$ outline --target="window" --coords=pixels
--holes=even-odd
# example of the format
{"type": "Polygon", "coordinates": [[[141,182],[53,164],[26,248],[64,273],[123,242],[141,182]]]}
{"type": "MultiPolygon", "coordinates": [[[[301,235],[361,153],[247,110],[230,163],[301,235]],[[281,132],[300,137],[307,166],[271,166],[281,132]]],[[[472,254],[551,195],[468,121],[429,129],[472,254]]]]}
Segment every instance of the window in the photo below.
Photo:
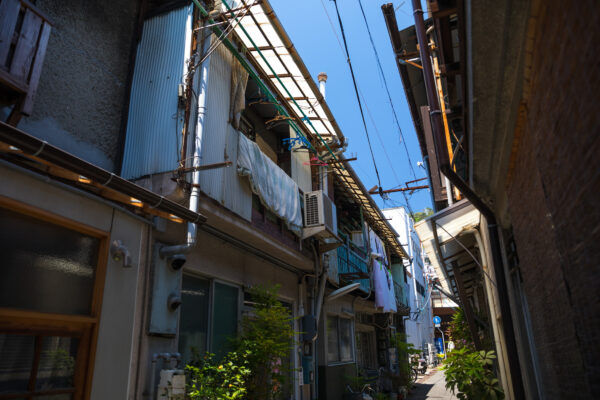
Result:
{"type": "Polygon", "coordinates": [[[8,199],[0,198],[0,215],[0,251],[3,256],[0,266],[0,398],[51,398],[57,400],[83,398],[89,393],[90,385],[86,380],[91,378],[91,361],[95,344],[93,339],[98,326],[107,247],[107,234],[53,215],[18,204],[8,199]]]}
{"type": "Polygon", "coordinates": [[[327,316],[327,359],[329,363],[353,361],[352,340],[352,322],[350,319],[333,316],[327,316]]]}
{"type": "Polygon", "coordinates": [[[182,300],[179,331],[179,350],[183,357],[184,362],[189,362],[196,356],[201,356],[207,351],[214,353],[218,359],[226,354],[230,349],[229,339],[236,336],[238,325],[239,291],[237,287],[195,276],[184,274],[182,285],[182,300]]]}
{"type": "Polygon", "coordinates": [[[356,332],[357,361],[359,366],[364,369],[377,369],[377,359],[376,357],[377,353],[376,346],[375,333],[373,329],[368,330],[363,330],[356,332]]]}
{"type": "Polygon", "coordinates": [[[210,280],[198,278],[184,274],[182,284],[182,301],[180,313],[179,340],[179,350],[182,355],[184,361],[188,362],[193,359],[195,355],[202,355],[207,351],[208,341],[209,299],[209,294],[210,280]]]}

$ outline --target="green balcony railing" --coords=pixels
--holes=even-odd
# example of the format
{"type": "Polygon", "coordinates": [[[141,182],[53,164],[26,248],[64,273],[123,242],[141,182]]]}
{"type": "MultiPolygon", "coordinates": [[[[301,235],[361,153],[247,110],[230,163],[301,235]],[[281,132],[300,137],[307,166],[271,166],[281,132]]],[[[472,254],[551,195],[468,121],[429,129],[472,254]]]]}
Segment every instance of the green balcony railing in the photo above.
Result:
{"type": "Polygon", "coordinates": [[[399,305],[403,305],[404,306],[409,307],[408,300],[408,286],[406,283],[402,282],[403,283],[394,282],[394,285],[396,301],[399,305]]]}
{"type": "Polygon", "coordinates": [[[360,282],[360,289],[366,293],[369,292],[371,283],[370,283],[367,260],[367,256],[366,252],[347,239],[344,234],[339,235],[344,239],[346,244],[337,248],[338,272],[341,281],[345,283],[349,283],[360,282]]]}

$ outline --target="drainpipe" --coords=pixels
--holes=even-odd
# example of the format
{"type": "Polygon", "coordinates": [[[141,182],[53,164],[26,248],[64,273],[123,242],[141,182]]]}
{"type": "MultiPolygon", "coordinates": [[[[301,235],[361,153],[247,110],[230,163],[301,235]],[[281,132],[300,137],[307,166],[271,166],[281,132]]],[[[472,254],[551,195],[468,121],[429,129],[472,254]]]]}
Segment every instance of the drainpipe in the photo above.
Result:
{"type": "MultiPolygon", "coordinates": [[[[189,202],[189,210],[197,212],[198,208],[200,189],[199,185],[200,181],[200,172],[199,168],[201,164],[201,154],[203,134],[203,129],[206,116],[206,109],[207,87],[209,72],[209,66],[211,57],[210,56],[201,64],[198,88],[197,111],[196,125],[194,135],[194,149],[192,159],[192,166],[193,170],[192,175],[191,192],[189,202]]],[[[165,246],[160,249],[159,253],[162,258],[190,252],[196,243],[197,233],[198,227],[196,223],[188,222],[187,229],[186,242],[182,244],[170,246],[165,246]]],[[[209,35],[203,42],[202,51],[210,45],[211,36],[209,35]]]]}
{"type": "MultiPolygon", "coordinates": [[[[321,275],[321,280],[319,284],[319,287],[315,312],[316,324],[318,330],[319,324],[320,316],[324,299],[325,288],[328,277],[329,267],[325,267],[327,268],[323,268],[323,272],[321,275]]],[[[315,252],[319,258],[317,262],[320,264],[320,253],[316,250],[315,252]]]]}
{"type": "Polygon", "coordinates": [[[525,397],[517,350],[505,276],[504,266],[501,254],[501,250],[497,223],[494,213],[451,167],[448,153],[444,144],[442,116],[436,91],[430,58],[429,48],[425,30],[425,25],[420,0],[412,0],[414,18],[418,44],[423,68],[423,73],[432,124],[435,147],[441,171],[460,192],[483,214],[487,221],[490,244],[502,319],[503,334],[505,338],[508,360],[515,399],[524,399],[525,397]]]}

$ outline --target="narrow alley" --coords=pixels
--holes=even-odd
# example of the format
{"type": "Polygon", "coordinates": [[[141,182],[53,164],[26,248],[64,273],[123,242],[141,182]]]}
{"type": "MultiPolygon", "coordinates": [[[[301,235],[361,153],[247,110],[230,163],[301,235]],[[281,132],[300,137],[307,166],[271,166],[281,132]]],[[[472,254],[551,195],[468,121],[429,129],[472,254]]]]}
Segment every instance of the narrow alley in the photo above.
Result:
{"type": "Polygon", "coordinates": [[[598,399],[600,391],[600,174],[600,114],[597,103],[600,80],[600,0],[0,0],[0,399],[107,400],[353,400],[364,399],[529,400],[598,399]]]}
{"type": "Polygon", "coordinates": [[[455,400],[458,398],[450,391],[446,389],[445,384],[444,372],[440,370],[434,370],[431,374],[419,380],[408,397],[408,400],[421,400],[432,399],[455,400]]]}

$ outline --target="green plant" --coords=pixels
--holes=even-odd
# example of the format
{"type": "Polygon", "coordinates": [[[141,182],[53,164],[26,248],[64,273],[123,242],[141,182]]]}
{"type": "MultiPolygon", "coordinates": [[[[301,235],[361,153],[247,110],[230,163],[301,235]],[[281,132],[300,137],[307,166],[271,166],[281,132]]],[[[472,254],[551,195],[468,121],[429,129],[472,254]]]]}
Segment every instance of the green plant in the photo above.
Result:
{"type": "Polygon", "coordinates": [[[504,399],[504,394],[500,386],[499,381],[494,375],[492,371],[493,360],[496,358],[494,351],[475,351],[465,347],[455,350],[449,353],[442,368],[444,372],[446,380],[446,388],[450,389],[456,394],[458,398],[464,400],[487,399],[504,399]]]}
{"type": "Polygon", "coordinates": [[[245,386],[250,372],[248,365],[249,351],[243,352],[230,352],[220,361],[216,361],[213,354],[207,352],[203,357],[199,357],[187,366],[186,364],[187,386],[187,398],[191,399],[206,400],[232,400],[243,399],[247,391],[245,386]]]}
{"type": "Polygon", "coordinates": [[[455,345],[455,349],[460,349],[464,347],[474,349],[473,340],[472,336],[465,317],[464,311],[460,307],[454,314],[450,323],[449,329],[451,337],[455,345]]]}
{"type": "Polygon", "coordinates": [[[392,377],[392,383],[394,387],[410,387],[412,384],[412,369],[415,365],[415,357],[411,357],[420,351],[414,347],[412,343],[408,343],[406,339],[406,334],[402,333],[397,333],[392,339],[392,344],[397,350],[398,356],[399,374],[392,377]]]}
{"type": "Polygon", "coordinates": [[[277,299],[279,285],[269,288],[257,286],[249,290],[254,307],[252,315],[245,316],[242,321],[242,332],[237,341],[237,351],[248,351],[247,361],[251,371],[246,382],[247,397],[253,399],[274,399],[282,396],[289,387],[289,377],[291,370],[289,359],[294,339],[293,318],[289,309],[281,304],[277,299]]]}

